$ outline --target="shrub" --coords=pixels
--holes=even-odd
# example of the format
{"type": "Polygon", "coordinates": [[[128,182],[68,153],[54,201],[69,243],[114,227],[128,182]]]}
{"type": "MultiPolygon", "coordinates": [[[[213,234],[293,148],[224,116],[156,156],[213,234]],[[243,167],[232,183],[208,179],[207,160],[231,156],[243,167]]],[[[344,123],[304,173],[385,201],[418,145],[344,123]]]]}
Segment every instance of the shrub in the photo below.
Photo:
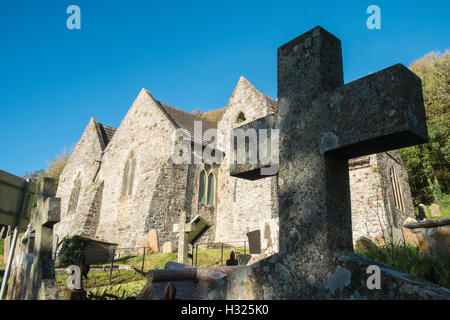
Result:
{"type": "Polygon", "coordinates": [[[65,237],[62,242],[62,246],[58,254],[58,265],[61,267],[66,267],[70,265],[76,264],[78,259],[81,254],[84,254],[84,251],[87,245],[89,240],[79,235],[76,235],[71,237],[65,237]]]}

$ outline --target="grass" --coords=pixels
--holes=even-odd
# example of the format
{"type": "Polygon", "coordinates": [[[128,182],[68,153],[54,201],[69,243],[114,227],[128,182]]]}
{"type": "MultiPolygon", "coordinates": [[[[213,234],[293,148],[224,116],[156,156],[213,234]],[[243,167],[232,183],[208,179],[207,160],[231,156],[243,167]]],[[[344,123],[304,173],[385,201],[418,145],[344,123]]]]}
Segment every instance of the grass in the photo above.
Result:
{"type": "MultiPolygon", "coordinates": [[[[144,268],[143,272],[148,272],[149,270],[160,269],[164,269],[165,264],[169,261],[177,261],[178,253],[154,253],[145,256],[144,268]]],[[[221,262],[221,249],[199,249],[198,251],[197,266],[202,267],[220,266],[221,262]]],[[[142,271],[142,264],[143,256],[128,256],[115,260],[113,265],[131,265],[140,271],[142,271]]],[[[228,259],[232,248],[224,248],[223,262],[224,266],[227,259],[228,259]]],[[[244,254],[244,249],[242,248],[236,248],[236,254],[244,254]]],[[[98,265],[93,265],[90,267],[97,267],[110,266],[109,262],[108,264],[98,265]]]]}
{"type": "MultiPolygon", "coordinates": [[[[100,295],[105,293],[106,288],[119,294],[112,293],[117,296],[124,297],[131,297],[134,289],[130,289],[140,286],[143,283],[139,290],[140,291],[145,283],[145,278],[144,274],[150,270],[159,269],[164,269],[165,264],[169,261],[177,261],[177,253],[153,253],[145,256],[144,269],[142,274],[142,266],[143,256],[131,256],[123,257],[114,261],[114,265],[131,265],[138,271],[130,270],[112,270],[111,285],[109,281],[110,271],[91,271],[88,275],[88,279],[83,281],[83,286],[87,289],[94,288],[93,294],[100,295]],[[102,290],[104,291],[95,291],[95,290],[102,290]]],[[[220,266],[221,262],[221,249],[198,249],[197,266],[201,267],[220,266]]],[[[66,295],[67,281],[69,274],[57,274],[56,278],[58,285],[58,294],[61,299],[65,299],[66,295]]],[[[224,248],[223,265],[229,257],[232,248],[224,248]]],[[[99,265],[91,265],[91,268],[101,268],[104,266],[110,266],[110,263],[99,265]]],[[[236,254],[244,253],[243,248],[236,248],[236,254]]],[[[112,294],[108,290],[106,293],[112,294]]]]}
{"type": "Polygon", "coordinates": [[[95,289],[90,291],[93,295],[92,300],[103,300],[97,297],[104,297],[108,300],[119,300],[134,299],[139,293],[146,284],[146,280],[141,280],[139,281],[127,282],[127,283],[100,288],[95,289]],[[105,294],[112,295],[113,296],[105,297],[105,294]],[[112,297],[114,296],[118,298],[112,297]]]}
{"type": "Polygon", "coordinates": [[[404,246],[379,246],[376,248],[355,250],[356,253],[392,267],[403,272],[428,280],[427,274],[433,267],[438,279],[435,283],[450,289],[450,258],[437,258],[422,256],[419,253],[419,248],[415,246],[402,245],[404,246]]]}

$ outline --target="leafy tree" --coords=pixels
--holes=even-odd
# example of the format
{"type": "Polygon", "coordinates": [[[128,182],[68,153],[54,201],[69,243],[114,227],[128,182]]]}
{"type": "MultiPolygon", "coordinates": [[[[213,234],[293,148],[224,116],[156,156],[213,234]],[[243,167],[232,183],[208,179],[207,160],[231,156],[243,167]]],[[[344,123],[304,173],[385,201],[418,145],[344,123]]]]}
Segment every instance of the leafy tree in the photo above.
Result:
{"type": "Polygon", "coordinates": [[[418,60],[410,65],[410,69],[422,79],[422,87],[426,112],[429,137],[429,143],[400,150],[402,157],[407,169],[410,181],[412,195],[414,199],[415,204],[423,203],[428,204],[434,201],[440,201],[444,194],[450,194],[450,51],[448,50],[443,54],[433,52],[418,60]]]}
{"type": "MultiPolygon", "coordinates": [[[[22,177],[29,180],[37,184],[41,182],[44,177],[54,178],[56,181],[56,189],[59,182],[59,178],[68,160],[70,155],[66,148],[59,154],[55,158],[55,159],[48,161],[48,168],[44,169],[35,170],[35,171],[31,173],[27,173],[22,177]]],[[[33,207],[35,207],[37,203],[37,195],[36,193],[33,202],[33,207]]]]}

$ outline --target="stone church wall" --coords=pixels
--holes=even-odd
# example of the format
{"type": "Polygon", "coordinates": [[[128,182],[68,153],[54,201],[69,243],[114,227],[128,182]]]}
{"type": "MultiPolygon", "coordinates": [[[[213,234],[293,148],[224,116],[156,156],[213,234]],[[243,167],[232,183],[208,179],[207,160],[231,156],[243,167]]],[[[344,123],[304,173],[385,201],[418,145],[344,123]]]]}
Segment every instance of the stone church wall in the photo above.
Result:
{"type": "Polygon", "coordinates": [[[412,198],[407,173],[399,152],[398,150],[395,150],[377,154],[377,160],[379,171],[380,184],[384,186],[383,191],[383,200],[386,213],[386,218],[385,237],[390,240],[396,243],[403,243],[404,239],[403,234],[402,227],[407,218],[415,218],[412,198]],[[403,206],[402,210],[395,205],[393,187],[391,179],[391,169],[394,168],[397,176],[400,188],[399,192],[403,206]]]}
{"type": "MultiPolygon", "coordinates": [[[[115,243],[119,243],[121,247],[137,247],[145,237],[148,230],[153,227],[159,230],[160,238],[165,230],[171,229],[171,219],[165,216],[171,217],[173,211],[177,210],[180,198],[169,198],[169,194],[162,202],[164,185],[172,175],[176,176],[175,181],[179,181],[178,177],[179,171],[171,173],[168,166],[172,150],[172,134],[175,128],[158,106],[150,93],[143,89],[128,112],[105,150],[104,158],[100,172],[99,179],[104,181],[103,200],[98,228],[95,236],[100,240],[115,243]],[[121,193],[125,164],[133,151],[137,162],[132,195],[123,197],[121,193]],[[151,218],[153,214],[160,216],[160,223],[154,224],[151,218]]],[[[171,184],[166,186],[180,191],[178,187],[171,184]]],[[[184,193],[179,196],[184,198],[184,193]]],[[[173,192],[170,196],[174,196],[173,192]]]]}
{"type": "MultiPolygon", "coordinates": [[[[270,219],[277,218],[277,209],[276,198],[273,193],[273,188],[276,183],[276,177],[269,177],[254,181],[241,179],[230,176],[229,172],[230,136],[230,129],[237,127],[273,112],[275,101],[260,93],[245,79],[241,77],[226,107],[226,111],[218,124],[218,148],[225,151],[224,163],[219,167],[217,213],[217,222],[215,238],[216,242],[228,242],[232,244],[236,241],[247,241],[246,233],[255,230],[261,230],[262,242],[264,234],[265,225],[270,219]],[[241,111],[245,117],[245,121],[238,118],[241,111]]],[[[278,230],[269,230],[268,234],[276,234],[278,230]]],[[[273,224],[267,228],[274,228],[273,224]]],[[[263,243],[267,245],[269,241],[263,243]]]]}
{"type": "Polygon", "coordinates": [[[383,234],[382,229],[382,224],[385,219],[385,209],[384,205],[380,179],[379,179],[376,155],[370,155],[370,156],[349,160],[349,171],[351,199],[352,217],[353,243],[362,237],[366,237],[370,239],[374,239],[378,236],[383,234]]]}
{"type": "MultiPolygon", "coordinates": [[[[98,169],[98,164],[95,160],[101,155],[102,149],[97,130],[98,126],[96,118],[92,118],[89,122],[79,141],[75,147],[60,177],[58,188],[56,196],[61,198],[61,222],[55,225],[54,233],[60,238],[59,241],[66,235],[84,234],[94,232],[91,230],[85,230],[85,213],[94,210],[95,204],[93,204],[97,188],[98,183],[93,181],[98,169]],[[69,211],[69,200],[74,186],[74,182],[79,174],[81,181],[81,186],[76,210],[69,211]]],[[[97,197],[96,201],[102,200],[97,197]]]]}

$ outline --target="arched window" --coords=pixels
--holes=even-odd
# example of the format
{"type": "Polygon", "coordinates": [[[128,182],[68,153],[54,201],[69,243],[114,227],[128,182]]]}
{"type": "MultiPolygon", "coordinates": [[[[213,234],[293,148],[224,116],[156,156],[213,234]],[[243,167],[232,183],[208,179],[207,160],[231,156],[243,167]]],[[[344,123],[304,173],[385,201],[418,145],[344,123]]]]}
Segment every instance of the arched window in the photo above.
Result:
{"type": "Polygon", "coordinates": [[[398,177],[394,166],[392,166],[390,170],[390,176],[393,193],[394,203],[395,207],[401,211],[404,211],[404,204],[402,194],[402,192],[398,177]]]}
{"type": "Polygon", "coordinates": [[[238,117],[237,115],[236,121],[237,123],[241,123],[245,121],[246,119],[246,118],[243,112],[239,112],[238,117]]]}
{"type": "Polygon", "coordinates": [[[206,184],[207,186],[206,174],[205,170],[203,170],[200,172],[199,183],[199,202],[202,203],[206,204],[206,184]]]}
{"type": "Polygon", "coordinates": [[[198,199],[199,203],[214,207],[215,197],[215,177],[208,165],[204,167],[206,168],[200,171],[199,178],[199,194],[198,199]]]}
{"type": "Polygon", "coordinates": [[[74,182],[70,197],[69,203],[68,212],[72,212],[76,210],[80,193],[81,189],[81,179],[80,174],[79,172],[74,182]]]}
{"type": "Polygon", "coordinates": [[[214,200],[215,182],[215,178],[212,172],[210,172],[208,176],[208,181],[207,200],[207,204],[211,206],[214,206],[214,200]]]}
{"type": "Polygon", "coordinates": [[[129,157],[125,164],[124,172],[123,177],[122,189],[121,196],[124,197],[132,194],[136,165],[136,161],[134,153],[132,152],[129,157]]]}

